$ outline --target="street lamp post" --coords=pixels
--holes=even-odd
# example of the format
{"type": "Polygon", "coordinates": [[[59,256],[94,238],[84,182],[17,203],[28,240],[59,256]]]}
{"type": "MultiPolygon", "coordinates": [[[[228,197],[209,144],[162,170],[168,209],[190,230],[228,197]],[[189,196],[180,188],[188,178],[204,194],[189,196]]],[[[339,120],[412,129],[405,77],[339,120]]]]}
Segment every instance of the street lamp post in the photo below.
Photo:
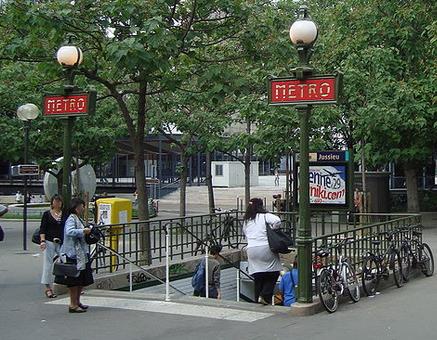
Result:
{"type": "MultiPolygon", "coordinates": [[[[63,171],[62,194],[65,206],[69,206],[71,199],[71,167],[72,153],[71,149],[72,139],[72,134],[75,117],[68,117],[64,118],[64,132],[63,155],[63,171]]],[[[82,51],[78,47],[72,46],[62,46],[57,53],[57,60],[64,68],[67,80],[64,86],[64,95],[67,96],[71,94],[75,89],[74,82],[74,69],[81,64],[83,57],[82,51]]]]}
{"type": "MultiPolygon", "coordinates": [[[[29,132],[31,124],[31,121],[37,118],[40,112],[38,108],[35,104],[28,103],[21,106],[17,109],[17,116],[24,124],[24,163],[27,164],[28,162],[28,154],[29,136],[29,132]]],[[[26,175],[24,178],[24,195],[23,218],[23,250],[27,250],[27,214],[28,192],[28,179],[26,175]]]]}
{"type": "MultiPolygon", "coordinates": [[[[312,105],[306,104],[296,106],[299,113],[300,123],[300,149],[299,194],[299,222],[297,240],[299,271],[298,302],[308,303],[312,302],[312,267],[311,254],[312,240],[310,218],[309,185],[309,118],[311,113],[312,105]]],[[[290,38],[297,50],[300,64],[294,71],[297,80],[303,80],[312,75],[313,70],[308,63],[313,52],[313,45],[317,38],[317,27],[314,22],[310,20],[307,7],[302,5],[299,9],[299,19],[293,23],[290,29],[290,38]]]]}

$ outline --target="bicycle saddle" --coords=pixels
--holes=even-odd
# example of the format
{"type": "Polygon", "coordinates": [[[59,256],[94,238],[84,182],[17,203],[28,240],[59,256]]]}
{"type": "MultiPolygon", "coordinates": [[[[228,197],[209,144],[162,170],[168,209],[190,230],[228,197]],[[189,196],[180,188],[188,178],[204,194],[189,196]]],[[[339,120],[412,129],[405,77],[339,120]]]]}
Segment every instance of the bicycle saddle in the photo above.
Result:
{"type": "Polygon", "coordinates": [[[381,243],[381,241],[379,240],[373,240],[370,242],[374,245],[380,245],[381,243]]]}

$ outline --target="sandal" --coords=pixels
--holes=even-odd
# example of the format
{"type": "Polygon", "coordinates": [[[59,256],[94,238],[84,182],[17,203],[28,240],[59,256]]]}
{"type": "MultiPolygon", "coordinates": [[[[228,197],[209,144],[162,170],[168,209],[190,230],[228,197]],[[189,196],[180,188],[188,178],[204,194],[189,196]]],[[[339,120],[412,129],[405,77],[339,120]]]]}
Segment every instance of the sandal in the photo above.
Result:
{"type": "Polygon", "coordinates": [[[58,296],[54,293],[53,292],[51,288],[49,288],[45,290],[45,294],[47,298],[55,298],[58,296]]]}
{"type": "Polygon", "coordinates": [[[82,313],[86,312],[86,310],[81,308],[79,306],[72,308],[73,307],[69,307],[69,313],[82,313]]]}

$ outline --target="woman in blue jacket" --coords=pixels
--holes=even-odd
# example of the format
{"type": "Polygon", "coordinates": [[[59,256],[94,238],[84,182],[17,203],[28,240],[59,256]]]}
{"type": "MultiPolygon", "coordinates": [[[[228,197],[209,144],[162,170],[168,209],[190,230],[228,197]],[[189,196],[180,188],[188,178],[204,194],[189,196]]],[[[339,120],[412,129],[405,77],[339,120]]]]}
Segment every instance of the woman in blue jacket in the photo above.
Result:
{"type": "Polygon", "coordinates": [[[80,302],[80,298],[83,287],[94,283],[91,266],[91,262],[89,256],[89,247],[85,241],[85,235],[90,234],[91,230],[90,228],[86,227],[80,217],[83,213],[85,208],[85,204],[83,200],[79,198],[74,198],[71,202],[70,214],[65,223],[64,237],[64,241],[61,252],[66,255],[66,262],[76,264],[80,273],[78,277],[67,277],[56,283],[65,284],[68,288],[70,297],[69,313],[81,313],[86,312],[88,306],[84,305],[80,302]]]}

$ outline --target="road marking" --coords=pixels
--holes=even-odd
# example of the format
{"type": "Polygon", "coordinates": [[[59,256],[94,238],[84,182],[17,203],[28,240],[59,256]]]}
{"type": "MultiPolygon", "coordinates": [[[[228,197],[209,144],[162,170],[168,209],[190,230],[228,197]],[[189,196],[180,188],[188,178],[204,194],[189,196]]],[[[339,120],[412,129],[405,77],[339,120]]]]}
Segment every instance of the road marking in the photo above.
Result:
{"type": "MultiPolygon", "coordinates": [[[[271,313],[247,311],[219,307],[198,305],[183,304],[174,302],[154,301],[104,297],[97,297],[87,296],[82,298],[84,303],[88,304],[93,307],[100,307],[122,309],[149,312],[182,315],[217,319],[244,322],[252,322],[275,315],[271,313]]],[[[64,298],[45,303],[47,304],[64,305],[69,305],[69,298],[64,298]]]]}

